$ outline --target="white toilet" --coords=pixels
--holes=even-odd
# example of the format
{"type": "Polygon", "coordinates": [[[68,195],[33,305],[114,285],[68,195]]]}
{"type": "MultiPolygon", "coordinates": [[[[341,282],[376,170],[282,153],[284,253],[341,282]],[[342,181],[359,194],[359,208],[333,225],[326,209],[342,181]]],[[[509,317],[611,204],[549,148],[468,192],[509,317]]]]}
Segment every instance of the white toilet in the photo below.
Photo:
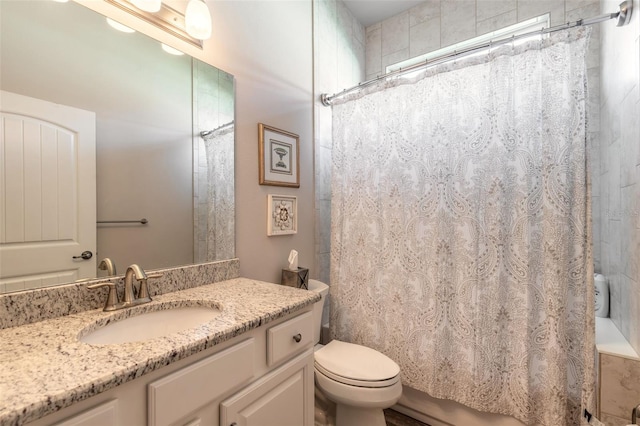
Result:
{"type": "Polygon", "coordinates": [[[315,382],[318,389],[330,400],[336,403],[336,426],[386,426],[383,410],[395,404],[401,396],[402,390],[399,366],[391,359],[379,352],[367,347],[335,340],[323,346],[319,345],[324,302],[330,288],[324,283],[314,280],[309,280],[309,290],[319,292],[323,298],[314,305],[315,346],[314,350],[315,366],[315,382]]]}

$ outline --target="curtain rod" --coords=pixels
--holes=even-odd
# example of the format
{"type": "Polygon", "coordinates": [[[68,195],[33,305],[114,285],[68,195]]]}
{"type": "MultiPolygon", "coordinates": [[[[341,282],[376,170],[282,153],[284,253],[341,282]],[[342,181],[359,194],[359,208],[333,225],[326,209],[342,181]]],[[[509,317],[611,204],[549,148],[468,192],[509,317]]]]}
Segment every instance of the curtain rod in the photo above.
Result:
{"type": "Polygon", "coordinates": [[[530,37],[536,35],[542,35],[574,27],[590,25],[613,19],[618,19],[617,26],[623,26],[628,24],[631,18],[633,7],[633,0],[626,0],[619,4],[619,12],[609,13],[586,19],[580,19],[574,22],[569,22],[537,31],[532,31],[518,35],[514,35],[508,38],[492,41],[450,53],[439,56],[434,59],[428,60],[403,68],[389,72],[367,81],[359,83],[357,86],[353,86],[333,95],[321,94],[320,99],[324,106],[331,106],[333,101],[346,95],[363,89],[381,80],[389,78],[403,75],[407,73],[437,65],[472,53],[512,42],[519,39],[530,37]]]}

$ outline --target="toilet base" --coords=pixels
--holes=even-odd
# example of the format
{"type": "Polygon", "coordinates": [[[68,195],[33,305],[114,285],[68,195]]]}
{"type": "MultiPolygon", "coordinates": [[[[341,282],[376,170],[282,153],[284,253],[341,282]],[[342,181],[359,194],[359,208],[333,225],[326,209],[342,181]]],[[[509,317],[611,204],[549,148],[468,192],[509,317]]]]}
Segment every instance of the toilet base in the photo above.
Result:
{"type": "Polygon", "coordinates": [[[336,426],[386,426],[386,424],[383,409],[379,408],[366,408],[350,406],[338,403],[336,409],[336,426]]]}

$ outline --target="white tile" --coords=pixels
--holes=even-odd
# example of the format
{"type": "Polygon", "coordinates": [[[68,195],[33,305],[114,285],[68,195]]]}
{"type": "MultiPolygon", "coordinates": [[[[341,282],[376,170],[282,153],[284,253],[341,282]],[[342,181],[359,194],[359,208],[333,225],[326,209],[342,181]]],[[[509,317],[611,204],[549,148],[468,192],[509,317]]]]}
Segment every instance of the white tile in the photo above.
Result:
{"type": "Polygon", "coordinates": [[[440,48],[440,21],[439,17],[427,20],[415,25],[410,28],[410,42],[409,57],[414,57],[436,50],[440,48]]]}
{"type": "Polygon", "coordinates": [[[477,22],[477,34],[480,35],[492,32],[506,27],[517,23],[517,10],[513,10],[500,15],[499,15],[477,22]]]}
{"type": "MultiPolygon", "coordinates": [[[[638,261],[640,253],[636,252],[636,233],[634,229],[634,221],[635,223],[634,212],[638,206],[638,201],[640,183],[622,188],[621,193],[622,202],[620,243],[621,247],[621,272],[631,279],[638,276],[638,261]]],[[[628,317],[631,313],[629,309],[628,311],[623,311],[623,315],[628,317]]]]}
{"type": "Polygon", "coordinates": [[[354,39],[363,44],[366,42],[366,34],[365,27],[357,21],[354,16],[352,26],[353,35],[354,39]]]}
{"type": "Polygon", "coordinates": [[[390,54],[382,57],[382,73],[384,73],[387,66],[391,65],[396,63],[410,58],[409,53],[408,47],[404,49],[390,54]]]}
{"type": "Polygon", "coordinates": [[[318,52],[319,60],[316,61],[316,66],[318,70],[318,73],[316,77],[316,89],[320,92],[333,92],[338,90],[337,71],[337,44],[330,44],[323,40],[319,42],[318,52]]]}
{"type": "MultiPolygon", "coordinates": [[[[316,0],[312,3],[317,6],[318,22],[322,27],[327,28],[334,29],[336,24],[337,5],[336,4],[336,0],[316,0]]],[[[335,32],[333,29],[331,32],[335,32]]]]}
{"type": "Polygon", "coordinates": [[[331,218],[331,203],[329,200],[318,202],[318,211],[316,220],[318,221],[320,231],[318,236],[319,240],[319,253],[330,253],[330,240],[331,218]]]}
{"type": "Polygon", "coordinates": [[[496,17],[505,13],[517,10],[517,4],[516,0],[477,0],[477,20],[481,21],[496,17]]]}
{"type": "Polygon", "coordinates": [[[638,179],[636,168],[640,154],[640,106],[631,94],[625,98],[622,106],[620,119],[621,125],[621,186],[625,186],[637,183],[638,179]]]}
{"type": "Polygon", "coordinates": [[[373,24],[365,28],[366,33],[368,33],[372,31],[379,30],[381,29],[381,23],[379,22],[374,24],[373,24]]]}
{"type": "Polygon", "coordinates": [[[561,24],[565,22],[565,16],[564,2],[555,0],[518,0],[518,20],[519,22],[548,13],[550,13],[551,23],[552,26],[561,24]]]}
{"type": "MultiPolygon", "coordinates": [[[[318,267],[319,265],[319,270],[317,275],[319,280],[325,283],[330,284],[330,253],[323,253],[319,255],[319,260],[318,267]]],[[[325,231],[330,233],[330,230],[325,231]]]]}
{"type": "Polygon", "coordinates": [[[337,59],[337,79],[338,91],[358,83],[357,81],[353,82],[353,74],[352,70],[354,61],[350,44],[349,46],[350,39],[339,39],[337,46],[338,48],[336,53],[337,59]]]}
{"type": "Polygon", "coordinates": [[[321,109],[318,109],[317,124],[317,131],[319,138],[319,142],[320,146],[330,149],[332,148],[332,117],[331,108],[325,107],[321,109]]]}
{"type": "Polygon", "coordinates": [[[409,12],[405,12],[388,19],[387,19],[382,22],[382,46],[381,55],[384,56],[409,48],[409,12]]]}
{"type": "Polygon", "coordinates": [[[596,16],[600,14],[600,3],[597,1],[588,1],[568,2],[568,0],[565,4],[566,9],[565,14],[565,21],[575,21],[579,19],[588,18],[596,16]]]}
{"type": "Polygon", "coordinates": [[[410,9],[409,10],[409,25],[413,26],[435,18],[440,18],[441,0],[428,0],[410,9]]]}
{"type": "Polygon", "coordinates": [[[366,64],[365,71],[366,75],[377,74],[381,72],[382,68],[382,32],[380,27],[371,31],[367,31],[366,38],[366,64]]]}
{"type": "Polygon", "coordinates": [[[606,204],[609,210],[608,219],[618,221],[620,220],[621,198],[620,189],[621,191],[620,178],[620,141],[616,140],[610,145],[607,156],[608,168],[609,171],[607,184],[602,188],[606,190],[606,195],[607,199],[606,204]]]}
{"type": "Polygon", "coordinates": [[[332,168],[331,159],[332,150],[329,148],[320,146],[316,151],[316,199],[319,201],[326,201],[331,199],[331,170],[332,168]]]}
{"type": "Polygon", "coordinates": [[[352,30],[353,17],[350,11],[342,1],[337,1],[336,6],[336,20],[337,18],[336,26],[340,34],[342,39],[349,40],[353,37],[353,28],[352,30]]]}
{"type": "Polygon", "coordinates": [[[474,2],[466,0],[448,0],[442,3],[441,12],[441,45],[444,47],[467,39],[472,38],[476,35],[476,10],[474,2]]]}
{"type": "MultiPolygon", "coordinates": [[[[632,281],[633,287],[631,290],[632,295],[631,306],[630,333],[629,342],[636,352],[640,354],[640,277],[636,277],[632,281]]],[[[640,235],[636,229],[634,244],[635,242],[635,252],[636,254],[640,253],[640,235]]]]}
{"type": "Polygon", "coordinates": [[[600,14],[600,0],[565,0],[565,9],[567,14],[573,10],[580,9],[594,5],[596,5],[595,14],[600,14]]]}
{"type": "Polygon", "coordinates": [[[353,51],[354,54],[353,59],[354,61],[352,67],[352,79],[355,83],[354,84],[364,81],[365,77],[366,56],[364,44],[354,40],[353,45],[354,46],[353,51]]]}
{"type": "Polygon", "coordinates": [[[587,91],[588,97],[587,101],[588,127],[588,131],[592,132],[596,132],[600,130],[600,89],[599,68],[595,68],[587,70],[587,91]]]}

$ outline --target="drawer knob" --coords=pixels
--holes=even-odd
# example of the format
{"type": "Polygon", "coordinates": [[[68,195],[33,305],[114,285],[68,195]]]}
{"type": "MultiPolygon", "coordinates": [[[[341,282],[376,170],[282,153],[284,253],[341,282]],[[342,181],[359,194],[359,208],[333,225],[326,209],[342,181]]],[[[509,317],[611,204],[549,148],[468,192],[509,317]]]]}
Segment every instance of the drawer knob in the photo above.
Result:
{"type": "Polygon", "coordinates": [[[302,337],[300,333],[297,334],[293,336],[293,340],[297,343],[299,343],[302,339],[302,337]]]}

